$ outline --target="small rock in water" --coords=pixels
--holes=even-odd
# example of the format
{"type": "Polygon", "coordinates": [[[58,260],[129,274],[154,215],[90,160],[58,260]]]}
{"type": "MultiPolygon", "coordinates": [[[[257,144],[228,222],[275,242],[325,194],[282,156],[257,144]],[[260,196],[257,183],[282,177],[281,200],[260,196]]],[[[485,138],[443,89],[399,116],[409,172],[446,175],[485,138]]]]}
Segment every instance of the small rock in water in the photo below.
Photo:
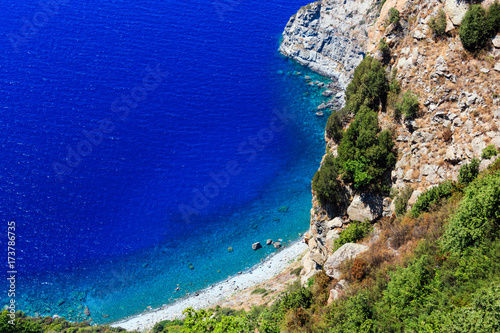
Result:
{"type": "Polygon", "coordinates": [[[257,242],[253,244],[252,243],[252,248],[253,250],[257,250],[263,247],[262,246],[260,243],[261,242],[257,242]]]}
{"type": "Polygon", "coordinates": [[[281,243],[279,242],[275,242],[274,245],[275,248],[277,249],[281,247],[281,243]]]}
{"type": "Polygon", "coordinates": [[[316,116],[321,117],[325,116],[324,115],[323,111],[318,111],[320,112],[316,112],[316,116]]]}
{"type": "Polygon", "coordinates": [[[322,92],[322,95],[326,97],[329,97],[333,95],[333,91],[329,90],[326,90],[322,92]]]}
{"type": "Polygon", "coordinates": [[[85,306],[85,308],[84,312],[86,316],[90,316],[90,312],[88,306],[85,306]]]}
{"type": "Polygon", "coordinates": [[[233,248],[232,247],[228,247],[228,252],[233,252],[233,248]]]}
{"type": "Polygon", "coordinates": [[[270,239],[269,239],[266,241],[266,245],[270,245],[274,242],[270,239]]]}
{"type": "Polygon", "coordinates": [[[309,76],[305,76],[304,79],[309,81],[310,79],[311,81],[311,77],[309,76]]]}
{"type": "Polygon", "coordinates": [[[283,206],[281,207],[280,207],[278,211],[281,212],[287,212],[289,208],[289,206],[283,206]]]}

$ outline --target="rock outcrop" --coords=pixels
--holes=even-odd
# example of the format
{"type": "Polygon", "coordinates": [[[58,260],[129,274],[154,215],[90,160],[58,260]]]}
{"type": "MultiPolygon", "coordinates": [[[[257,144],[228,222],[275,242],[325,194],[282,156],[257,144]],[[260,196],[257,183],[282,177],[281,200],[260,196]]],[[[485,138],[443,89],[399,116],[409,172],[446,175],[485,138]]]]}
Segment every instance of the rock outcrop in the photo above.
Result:
{"type": "Polygon", "coordinates": [[[361,253],[367,251],[370,247],[360,244],[348,243],[343,245],[330,256],[328,258],[324,265],[324,268],[327,275],[333,278],[338,280],[340,277],[340,272],[338,269],[341,263],[349,259],[353,259],[354,258],[361,253]]]}
{"type": "Polygon", "coordinates": [[[376,0],[355,1],[333,0],[316,1],[303,7],[291,17],[283,33],[283,39],[279,49],[282,54],[289,57],[323,75],[337,79],[340,86],[344,89],[352,77],[354,70],[362,60],[366,51],[365,46],[368,36],[367,32],[368,24],[375,19],[376,11],[374,7],[376,0]]]}

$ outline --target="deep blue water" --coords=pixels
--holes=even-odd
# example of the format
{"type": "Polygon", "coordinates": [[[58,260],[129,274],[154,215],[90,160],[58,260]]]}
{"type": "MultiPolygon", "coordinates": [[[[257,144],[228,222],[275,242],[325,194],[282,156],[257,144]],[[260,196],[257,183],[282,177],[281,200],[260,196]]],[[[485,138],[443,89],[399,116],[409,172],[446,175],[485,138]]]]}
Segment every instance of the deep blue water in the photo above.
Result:
{"type": "MultiPolygon", "coordinates": [[[[2,247],[7,243],[7,221],[16,221],[17,303],[28,314],[59,314],[71,319],[82,319],[83,306],[89,306],[95,322],[109,322],[143,311],[147,306],[158,307],[257,263],[274,249],[251,250],[251,243],[269,238],[294,240],[308,228],[311,203],[310,182],[324,151],[323,130],[326,118],[315,117],[314,108],[322,101],[319,89],[305,85],[303,68],[277,54],[280,35],[290,16],[309,0],[233,1],[172,1],[142,0],[84,1],[55,0],[46,4],[36,1],[2,3],[0,47],[0,207],[2,247]],[[178,283],[183,289],[174,292],[178,283]]],[[[7,286],[0,298],[7,303],[7,286]]]]}

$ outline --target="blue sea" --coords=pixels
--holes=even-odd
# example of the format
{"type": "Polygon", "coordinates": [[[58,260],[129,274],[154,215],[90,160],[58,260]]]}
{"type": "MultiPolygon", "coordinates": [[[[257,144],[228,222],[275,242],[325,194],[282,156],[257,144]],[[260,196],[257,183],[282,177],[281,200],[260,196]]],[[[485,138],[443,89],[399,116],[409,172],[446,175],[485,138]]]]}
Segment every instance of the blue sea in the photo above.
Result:
{"type": "MultiPolygon", "coordinates": [[[[322,102],[321,90],[305,83],[304,75],[328,82],[277,53],[280,37],[289,17],[309,0],[275,0],[256,2],[221,0],[210,1],[146,0],[71,1],[67,0],[13,1],[2,3],[0,50],[0,208],[3,269],[7,275],[7,222],[15,221],[16,308],[32,315],[59,315],[71,320],[84,320],[83,307],[88,306],[95,323],[107,323],[167,304],[254,265],[276,250],[270,246],[253,252],[251,243],[281,238],[286,246],[308,229],[311,204],[310,183],[324,151],[323,132],[327,117],[315,117],[316,106],[322,102]]],[[[2,305],[9,302],[7,281],[0,294],[2,305]]]]}

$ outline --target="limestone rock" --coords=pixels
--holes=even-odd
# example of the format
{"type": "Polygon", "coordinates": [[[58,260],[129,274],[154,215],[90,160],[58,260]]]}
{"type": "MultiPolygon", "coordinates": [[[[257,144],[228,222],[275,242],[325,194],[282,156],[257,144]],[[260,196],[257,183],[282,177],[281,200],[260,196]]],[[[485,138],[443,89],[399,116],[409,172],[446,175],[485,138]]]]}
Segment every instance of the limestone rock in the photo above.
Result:
{"type": "Polygon", "coordinates": [[[495,48],[500,48],[500,35],[495,36],[492,40],[492,42],[495,48]]]}
{"type": "Polygon", "coordinates": [[[482,152],[482,151],[486,146],[486,145],[482,139],[481,137],[477,137],[473,139],[471,143],[474,155],[477,156],[481,156],[482,152]]]}
{"type": "Polygon", "coordinates": [[[356,195],[347,210],[347,213],[351,221],[363,221],[367,219],[371,222],[378,218],[382,215],[383,209],[383,198],[379,196],[373,195],[368,193],[364,193],[360,195],[356,195]]]}
{"type": "Polygon", "coordinates": [[[273,243],[272,239],[267,239],[266,244],[267,245],[271,245],[273,243]]]}
{"type": "Polygon", "coordinates": [[[301,265],[303,268],[300,274],[301,274],[301,280],[302,286],[306,284],[308,279],[313,276],[321,270],[321,265],[313,259],[314,255],[312,252],[307,252],[306,254],[301,261],[301,265]]]}
{"type": "Polygon", "coordinates": [[[329,257],[325,263],[324,267],[326,274],[333,278],[338,279],[340,278],[340,272],[338,269],[341,263],[342,263],[346,260],[351,259],[355,257],[361,253],[366,251],[370,248],[365,245],[351,243],[347,243],[342,246],[329,257]]]}
{"type": "Polygon", "coordinates": [[[479,167],[479,171],[481,172],[485,170],[493,163],[498,159],[498,154],[497,156],[493,156],[492,158],[486,160],[482,160],[480,163],[479,167]]]}
{"type": "Polygon", "coordinates": [[[368,10],[373,7],[376,0],[355,1],[330,0],[314,2],[302,7],[295,15],[291,17],[284,30],[283,37],[279,50],[284,55],[289,57],[323,75],[337,79],[340,87],[345,88],[352,77],[356,66],[361,62],[366,51],[365,46],[368,40],[367,34],[368,24],[371,20],[366,18],[368,10]]]}
{"type": "Polygon", "coordinates": [[[467,12],[469,6],[467,2],[466,1],[458,0],[446,0],[445,2],[444,9],[446,13],[454,25],[456,26],[460,25],[461,22],[464,17],[466,12],[467,12]]]}
{"type": "Polygon", "coordinates": [[[90,312],[88,306],[85,306],[84,314],[87,316],[90,316],[90,312]]]}
{"type": "Polygon", "coordinates": [[[494,67],[494,71],[495,70],[500,72],[500,62],[497,62],[494,67]]]}
{"type": "Polygon", "coordinates": [[[409,200],[408,201],[408,205],[413,206],[416,202],[418,198],[423,192],[418,190],[414,190],[409,200]]]}
{"type": "Polygon", "coordinates": [[[347,281],[343,279],[338,282],[335,285],[333,289],[331,289],[329,298],[327,302],[327,304],[331,304],[334,300],[336,300],[342,296],[345,292],[349,285],[347,281]]]}
{"type": "Polygon", "coordinates": [[[277,249],[281,248],[282,244],[280,242],[276,242],[272,245],[277,249]]]}
{"type": "Polygon", "coordinates": [[[257,250],[263,247],[262,246],[260,243],[261,242],[257,242],[253,244],[252,243],[252,248],[253,250],[257,250]]]}
{"type": "Polygon", "coordinates": [[[326,223],[328,229],[341,228],[343,224],[343,222],[341,218],[339,217],[337,217],[331,220],[326,223]]]}

